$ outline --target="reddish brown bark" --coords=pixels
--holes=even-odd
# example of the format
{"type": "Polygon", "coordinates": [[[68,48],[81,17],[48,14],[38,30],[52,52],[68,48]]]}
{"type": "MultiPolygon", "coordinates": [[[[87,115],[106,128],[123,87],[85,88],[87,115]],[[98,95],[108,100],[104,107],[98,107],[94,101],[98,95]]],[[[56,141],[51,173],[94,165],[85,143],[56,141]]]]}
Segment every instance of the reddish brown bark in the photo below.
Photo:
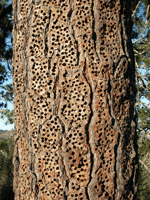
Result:
{"type": "Polygon", "coordinates": [[[14,26],[13,32],[14,40],[13,72],[15,105],[15,124],[14,179],[15,200],[29,199],[40,200],[96,200],[113,199],[118,200],[135,199],[137,187],[137,173],[138,167],[137,156],[136,133],[135,97],[136,93],[135,86],[135,79],[134,62],[131,41],[131,16],[130,1],[112,0],[89,0],[85,1],[79,0],[72,1],[68,0],[17,1],[13,0],[14,26]]]}

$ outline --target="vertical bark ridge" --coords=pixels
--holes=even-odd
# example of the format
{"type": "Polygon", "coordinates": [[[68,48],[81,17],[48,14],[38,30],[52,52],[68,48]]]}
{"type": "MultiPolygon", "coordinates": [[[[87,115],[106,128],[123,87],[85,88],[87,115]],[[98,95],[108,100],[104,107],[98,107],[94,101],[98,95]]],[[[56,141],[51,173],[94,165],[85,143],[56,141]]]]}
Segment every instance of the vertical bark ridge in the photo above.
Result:
{"type": "Polygon", "coordinates": [[[99,41],[98,41],[96,28],[98,28],[94,25],[98,23],[96,22],[95,21],[97,13],[97,7],[96,9],[97,1],[93,0],[91,2],[91,8],[92,22],[92,39],[94,43],[95,52],[97,56],[99,59],[100,61],[100,56],[98,46],[99,41]]]}
{"type": "Polygon", "coordinates": [[[97,156],[94,151],[94,145],[95,141],[94,132],[94,125],[97,115],[96,106],[95,108],[96,99],[95,90],[95,86],[90,73],[89,74],[89,69],[88,69],[86,74],[88,75],[88,80],[90,81],[91,85],[91,89],[92,97],[91,102],[92,116],[91,120],[89,124],[89,142],[91,153],[91,163],[92,167],[91,165],[90,179],[89,181],[87,191],[88,189],[88,196],[90,200],[92,195],[91,185],[94,180],[95,183],[95,180],[93,178],[93,173],[95,172],[97,165],[97,156]]]}
{"type": "Polygon", "coordinates": [[[94,156],[92,151],[92,147],[90,141],[90,133],[89,131],[91,130],[89,130],[91,122],[93,115],[93,108],[92,110],[93,105],[92,107],[93,101],[93,95],[94,95],[92,87],[88,81],[87,74],[88,72],[86,68],[87,67],[86,64],[86,57],[85,59],[85,64],[83,70],[83,75],[85,79],[89,86],[90,90],[90,103],[89,101],[90,113],[89,118],[87,124],[86,123],[85,127],[87,142],[88,146],[89,144],[90,154],[90,163],[91,163],[89,175],[89,181],[87,185],[87,187],[85,187],[85,193],[88,200],[90,200],[88,189],[88,187],[92,178],[92,172],[94,164],[94,156]]]}

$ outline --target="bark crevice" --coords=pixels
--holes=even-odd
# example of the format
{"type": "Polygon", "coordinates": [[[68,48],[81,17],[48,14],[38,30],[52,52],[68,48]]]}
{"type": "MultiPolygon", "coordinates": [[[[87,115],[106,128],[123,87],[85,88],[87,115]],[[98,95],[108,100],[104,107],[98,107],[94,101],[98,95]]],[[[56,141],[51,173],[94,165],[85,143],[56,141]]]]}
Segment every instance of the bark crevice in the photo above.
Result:
{"type": "Polygon", "coordinates": [[[95,52],[97,52],[96,44],[97,36],[95,30],[95,21],[94,8],[94,0],[92,0],[91,8],[92,22],[92,37],[94,44],[95,52]]]}
{"type": "Polygon", "coordinates": [[[44,33],[44,42],[45,46],[44,53],[45,58],[47,58],[48,52],[48,48],[49,50],[48,45],[48,36],[50,23],[51,17],[51,11],[49,8],[49,14],[48,12],[49,16],[48,21],[46,25],[46,27],[44,33]]]}
{"type": "Polygon", "coordinates": [[[83,71],[83,75],[85,79],[89,86],[90,90],[90,101],[89,105],[90,109],[90,113],[88,121],[86,125],[85,124],[85,129],[87,141],[87,143],[90,149],[90,155],[91,163],[89,177],[89,181],[87,185],[87,187],[85,187],[85,191],[87,199],[90,200],[89,194],[88,191],[88,187],[90,183],[92,178],[92,174],[94,162],[94,156],[92,152],[91,146],[89,138],[90,138],[89,133],[89,128],[91,121],[91,120],[93,116],[92,103],[93,105],[93,93],[92,88],[86,76],[86,72],[85,74],[86,68],[86,57],[85,60],[83,71]]]}
{"type": "Polygon", "coordinates": [[[114,169],[115,173],[114,182],[114,190],[115,192],[113,196],[114,200],[116,198],[117,186],[117,181],[118,177],[117,170],[117,163],[118,165],[117,160],[118,152],[117,151],[120,141],[120,134],[118,134],[117,143],[114,148],[115,158],[114,169]]]}

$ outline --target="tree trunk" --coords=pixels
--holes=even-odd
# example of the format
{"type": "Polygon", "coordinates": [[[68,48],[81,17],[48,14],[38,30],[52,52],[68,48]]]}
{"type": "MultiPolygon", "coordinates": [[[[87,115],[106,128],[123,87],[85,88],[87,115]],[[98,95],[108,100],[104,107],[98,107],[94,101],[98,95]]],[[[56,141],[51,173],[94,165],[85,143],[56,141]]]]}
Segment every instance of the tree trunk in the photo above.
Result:
{"type": "Polygon", "coordinates": [[[41,0],[29,1],[13,0],[13,16],[14,26],[13,31],[14,43],[13,66],[15,131],[14,138],[15,143],[14,158],[14,185],[15,200],[109,200],[113,199],[118,200],[135,199],[137,190],[137,181],[138,161],[137,156],[135,100],[136,91],[135,86],[135,72],[133,54],[130,35],[132,27],[130,1],[114,0],[41,0]]]}

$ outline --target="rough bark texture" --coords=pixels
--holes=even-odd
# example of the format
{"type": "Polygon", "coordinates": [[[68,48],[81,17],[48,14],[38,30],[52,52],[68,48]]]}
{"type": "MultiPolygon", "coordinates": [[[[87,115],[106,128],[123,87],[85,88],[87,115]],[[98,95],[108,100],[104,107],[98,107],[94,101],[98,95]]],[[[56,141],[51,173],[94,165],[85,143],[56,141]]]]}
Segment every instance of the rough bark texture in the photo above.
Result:
{"type": "Polygon", "coordinates": [[[130,0],[32,0],[13,0],[13,19],[14,23],[13,34],[14,40],[13,73],[15,103],[14,111],[15,125],[14,178],[14,184],[15,200],[109,200],[113,199],[118,200],[135,199],[136,194],[137,174],[138,166],[137,157],[136,134],[135,95],[135,78],[133,54],[130,35],[132,23],[131,18],[130,0]]]}

